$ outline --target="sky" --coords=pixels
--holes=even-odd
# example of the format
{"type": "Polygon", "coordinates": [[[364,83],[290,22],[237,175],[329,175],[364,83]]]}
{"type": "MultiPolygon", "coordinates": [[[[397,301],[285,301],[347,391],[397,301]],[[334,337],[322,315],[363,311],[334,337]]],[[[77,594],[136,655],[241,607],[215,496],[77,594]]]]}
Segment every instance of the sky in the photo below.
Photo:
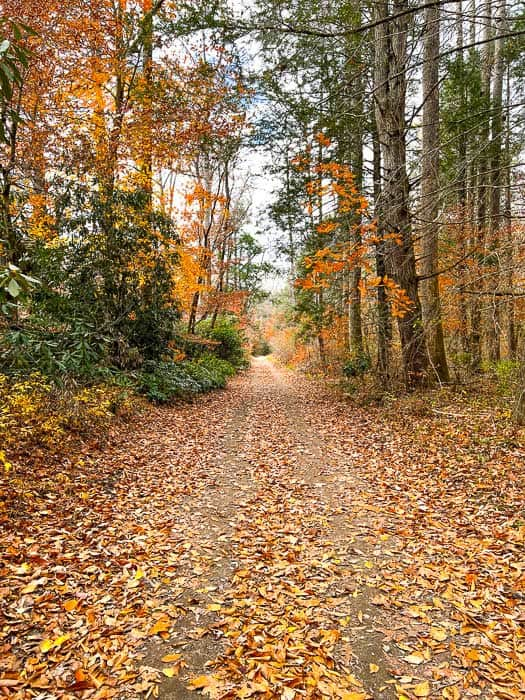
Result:
{"type": "MultiPolygon", "coordinates": [[[[272,156],[268,149],[247,145],[241,151],[240,166],[241,176],[250,177],[250,196],[251,200],[250,223],[244,228],[250,233],[255,236],[264,248],[263,261],[272,263],[283,271],[279,274],[271,274],[267,276],[263,283],[264,290],[271,293],[278,293],[284,288],[287,282],[286,261],[277,258],[275,243],[280,232],[276,228],[269,218],[269,208],[274,198],[273,193],[280,188],[280,179],[272,174],[269,167],[272,163],[272,156]]],[[[248,37],[243,40],[241,47],[242,52],[246,59],[246,71],[252,73],[264,70],[264,65],[259,48],[256,41],[248,37]]],[[[256,124],[263,108],[267,108],[268,104],[263,95],[258,95],[252,102],[249,114],[249,122],[256,124]]],[[[233,6],[246,9],[246,3],[239,3],[234,0],[233,6]]]]}

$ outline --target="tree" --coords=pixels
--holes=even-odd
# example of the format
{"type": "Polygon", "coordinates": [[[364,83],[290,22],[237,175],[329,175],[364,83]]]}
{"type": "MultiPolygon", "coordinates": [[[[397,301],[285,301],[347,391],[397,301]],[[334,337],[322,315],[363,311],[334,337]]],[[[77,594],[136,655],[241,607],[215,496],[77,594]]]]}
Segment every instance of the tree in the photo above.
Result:
{"type": "Polygon", "coordinates": [[[374,92],[376,120],[382,159],[382,183],[379,206],[382,238],[393,232],[395,236],[385,247],[385,266],[388,273],[407,294],[410,301],[410,308],[398,321],[406,386],[410,387],[424,382],[427,363],[415,258],[410,219],[409,182],[406,166],[406,131],[405,122],[406,100],[407,39],[409,26],[408,3],[404,0],[394,0],[391,6],[385,2],[379,2],[376,6],[374,92]]]}
{"type": "Polygon", "coordinates": [[[422,144],[421,195],[420,216],[422,241],[422,261],[421,265],[422,285],[422,306],[431,366],[440,382],[449,382],[449,377],[442,321],[438,274],[439,257],[438,253],[440,196],[439,191],[439,63],[440,37],[440,8],[436,5],[425,9],[425,33],[423,57],[422,104],[422,144]]]}

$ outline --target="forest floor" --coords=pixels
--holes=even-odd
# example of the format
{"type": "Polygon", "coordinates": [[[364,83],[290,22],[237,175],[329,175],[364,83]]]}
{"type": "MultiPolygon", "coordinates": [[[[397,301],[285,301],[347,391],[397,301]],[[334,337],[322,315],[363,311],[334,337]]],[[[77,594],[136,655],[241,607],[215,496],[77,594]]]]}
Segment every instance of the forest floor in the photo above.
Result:
{"type": "Polygon", "coordinates": [[[437,698],[525,698],[525,455],[522,436],[511,428],[505,410],[441,400],[439,407],[398,402],[388,406],[360,408],[320,383],[279,368],[263,357],[225,390],[175,408],[155,408],[126,426],[120,426],[105,446],[87,444],[79,459],[17,470],[16,483],[4,485],[7,505],[0,513],[0,693],[13,699],[96,698],[175,700],[203,696],[214,698],[339,698],[343,700],[437,698]]]}

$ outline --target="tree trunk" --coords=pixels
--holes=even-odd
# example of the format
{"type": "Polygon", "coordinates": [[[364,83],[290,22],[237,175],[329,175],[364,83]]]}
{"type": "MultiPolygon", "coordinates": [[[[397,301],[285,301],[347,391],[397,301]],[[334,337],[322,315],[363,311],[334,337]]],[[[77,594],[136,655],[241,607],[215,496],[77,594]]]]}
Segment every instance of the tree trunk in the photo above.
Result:
{"type": "MultiPolygon", "coordinates": [[[[500,231],[502,222],[501,211],[501,197],[503,189],[502,151],[503,141],[503,83],[505,68],[502,39],[496,39],[494,43],[494,61],[491,106],[491,157],[490,168],[491,172],[489,237],[491,249],[496,253],[492,256],[494,269],[492,276],[492,287],[495,291],[499,288],[501,267],[500,250],[501,240],[500,231]]],[[[492,317],[489,324],[489,356],[492,361],[499,361],[501,356],[500,337],[500,302],[494,295],[492,307],[492,317]]],[[[505,0],[499,0],[495,18],[495,35],[503,34],[506,14],[505,0]]]]}
{"type": "Polygon", "coordinates": [[[376,5],[376,19],[381,21],[375,29],[375,111],[384,172],[380,202],[380,209],[383,219],[381,226],[382,230],[397,237],[398,241],[389,239],[386,246],[386,271],[408,296],[410,307],[398,321],[401,344],[405,386],[411,388],[424,382],[427,363],[425,346],[409,210],[409,183],[406,164],[406,134],[405,130],[407,42],[408,24],[408,0],[394,0],[391,15],[387,3],[381,2],[376,5]]]}
{"type": "MultiPolygon", "coordinates": [[[[392,336],[392,329],[390,312],[385,287],[381,282],[377,288],[377,366],[379,377],[387,387],[390,380],[390,356],[392,336]]],[[[375,119],[373,117],[373,158],[374,214],[377,221],[382,219],[380,208],[381,190],[381,155],[375,119]]],[[[386,274],[385,257],[385,242],[380,240],[376,247],[375,259],[376,263],[376,275],[382,280],[386,274]]]]}
{"type": "Polygon", "coordinates": [[[423,106],[422,149],[421,202],[422,258],[422,304],[428,350],[432,368],[439,382],[446,383],[450,381],[446,353],[441,313],[441,305],[439,289],[438,268],[439,210],[439,90],[440,10],[438,6],[425,8],[425,32],[423,62],[423,106]]]}
{"type": "MultiPolygon", "coordinates": [[[[0,165],[0,238],[6,243],[0,246],[0,261],[9,262],[19,266],[23,255],[23,243],[15,227],[12,212],[12,187],[14,183],[18,136],[18,119],[9,114],[8,104],[3,104],[0,117],[5,136],[4,149],[5,160],[0,165]]],[[[20,117],[23,86],[19,86],[17,99],[13,99],[13,111],[20,117]]]]}
{"type": "Polygon", "coordinates": [[[211,321],[211,328],[214,329],[221,307],[222,297],[225,286],[224,284],[226,272],[226,254],[230,244],[230,239],[232,235],[231,208],[232,198],[230,184],[230,165],[227,158],[224,165],[224,195],[225,199],[223,211],[221,231],[221,239],[219,243],[218,268],[217,273],[216,294],[217,296],[211,321]]]}
{"type": "MultiPolygon", "coordinates": [[[[477,225],[477,236],[476,245],[481,262],[481,268],[478,283],[482,288],[486,290],[487,260],[487,235],[490,216],[490,155],[489,151],[490,137],[490,120],[487,116],[482,123],[480,138],[480,147],[481,157],[479,157],[477,186],[478,190],[477,225]]],[[[481,100],[483,108],[490,110],[490,94],[493,52],[493,47],[490,41],[492,34],[492,23],[490,18],[492,11],[491,0],[487,0],[481,14],[485,15],[483,38],[487,42],[483,45],[481,71],[481,100]]],[[[480,370],[482,357],[482,326],[484,318],[480,295],[473,295],[471,330],[472,368],[476,371],[480,370]]],[[[492,325],[489,321],[486,335],[490,336],[492,325]]]]}
{"type": "MultiPolygon", "coordinates": [[[[505,265],[505,280],[507,289],[513,289],[514,279],[515,251],[515,243],[512,222],[512,191],[511,164],[512,158],[510,140],[510,106],[511,102],[510,81],[510,64],[508,64],[506,74],[506,111],[505,138],[505,200],[503,216],[505,233],[505,249],[504,253],[505,265]]],[[[515,319],[515,301],[514,296],[510,296],[507,302],[507,324],[506,328],[507,354],[510,359],[515,359],[517,351],[517,337],[515,319]]]]}
{"type": "MultiPolygon", "coordinates": [[[[467,138],[458,138],[458,195],[459,241],[461,257],[466,261],[468,244],[467,237],[468,193],[469,172],[468,171],[469,151],[467,138]]],[[[462,0],[457,3],[456,44],[459,66],[461,92],[460,97],[460,109],[462,114],[466,112],[467,94],[466,90],[464,53],[463,49],[464,39],[462,0]]],[[[460,347],[462,352],[466,354],[469,350],[468,311],[468,302],[462,285],[458,297],[460,328],[460,347]]],[[[458,270],[464,276],[467,272],[467,266],[463,263],[458,270]]]]}
{"type": "Polygon", "coordinates": [[[513,413],[513,420],[519,425],[525,425],[525,351],[525,345],[523,350],[521,359],[518,386],[518,390],[515,401],[513,413]]]}
{"type": "Polygon", "coordinates": [[[153,27],[152,0],[142,0],[143,20],[143,63],[142,67],[144,87],[143,106],[142,142],[141,147],[142,151],[140,166],[142,178],[141,185],[148,197],[147,207],[151,212],[153,195],[153,116],[152,112],[153,106],[153,27]]]}
{"type": "MultiPolygon", "coordinates": [[[[355,95],[350,106],[352,113],[358,116],[354,130],[351,158],[351,165],[354,176],[355,185],[358,191],[362,193],[363,185],[363,148],[364,126],[364,92],[363,77],[361,73],[352,82],[352,94],[355,95]]],[[[349,288],[349,336],[351,352],[356,355],[363,354],[363,341],[361,292],[360,287],[362,274],[361,265],[355,261],[350,271],[349,288]]],[[[360,226],[361,219],[353,221],[351,242],[353,247],[358,250],[361,245],[362,241],[360,226]]]]}

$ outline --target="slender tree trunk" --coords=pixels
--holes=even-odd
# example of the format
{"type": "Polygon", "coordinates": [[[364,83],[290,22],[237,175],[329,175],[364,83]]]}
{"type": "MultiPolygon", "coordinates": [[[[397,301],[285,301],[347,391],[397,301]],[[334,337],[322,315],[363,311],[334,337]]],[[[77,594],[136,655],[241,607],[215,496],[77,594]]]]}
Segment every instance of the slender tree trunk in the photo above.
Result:
{"type": "MultiPolygon", "coordinates": [[[[503,142],[503,86],[505,67],[503,52],[503,39],[495,39],[494,46],[494,61],[491,106],[491,158],[490,167],[491,171],[489,237],[491,250],[495,253],[491,256],[494,269],[492,277],[492,290],[497,291],[500,281],[501,264],[500,253],[501,240],[500,231],[502,222],[501,209],[503,186],[502,150],[503,142]]],[[[501,343],[500,300],[494,295],[492,307],[492,317],[489,322],[489,356],[492,361],[499,361],[501,354],[501,343]]],[[[499,0],[495,15],[495,32],[496,36],[504,32],[506,12],[505,0],[499,0]]]]}
{"type": "MultiPolygon", "coordinates": [[[[390,311],[385,286],[380,282],[377,288],[377,366],[379,377],[387,387],[390,380],[390,359],[392,335],[392,328],[390,311]]],[[[373,116],[373,177],[375,217],[378,222],[383,219],[380,208],[381,194],[381,155],[375,120],[373,116]]],[[[382,232],[378,229],[379,241],[376,246],[375,260],[376,264],[376,274],[382,280],[386,275],[385,252],[385,241],[381,240],[382,232]]]]}
{"type": "MultiPolygon", "coordinates": [[[[363,146],[365,117],[364,112],[364,79],[361,70],[358,76],[351,82],[351,93],[356,96],[351,99],[350,107],[353,113],[357,115],[357,120],[354,129],[354,135],[351,154],[350,155],[351,165],[355,180],[355,185],[358,191],[362,193],[363,185],[363,146]]],[[[362,304],[360,287],[362,275],[361,265],[355,262],[350,270],[349,281],[349,336],[351,352],[357,355],[363,354],[362,304]]],[[[361,231],[360,227],[361,219],[350,222],[351,230],[351,241],[353,248],[359,249],[362,243],[361,231]]],[[[358,58],[354,53],[354,61],[358,58]]]]}
{"type": "Polygon", "coordinates": [[[432,369],[440,382],[446,383],[450,380],[447,362],[441,313],[438,272],[439,210],[439,90],[440,10],[438,6],[425,8],[425,31],[423,61],[423,111],[422,144],[421,207],[422,253],[422,305],[428,348],[432,369]]]}
{"type": "MultiPolygon", "coordinates": [[[[466,260],[467,248],[467,231],[468,187],[469,178],[468,169],[468,161],[469,151],[467,138],[462,138],[457,135],[458,145],[458,226],[460,253],[462,258],[466,260]]],[[[460,101],[460,110],[462,114],[466,113],[467,89],[465,78],[464,46],[463,7],[462,0],[457,3],[456,44],[459,67],[460,101]]],[[[462,285],[458,297],[460,327],[460,346],[463,353],[467,353],[469,349],[468,320],[468,303],[462,285]]],[[[459,267],[460,274],[464,274],[468,271],[464,264],[459,267]]]]}
{"type": "Polygon", "coordinates": [[[386,271],[408,296],[410,307],[398,321],[398,326],[401,344],[405,384],[408,389],[425,381],[427,362],[425,345],[409,209],[409,183],[406,164],[406,80],[408,13],[408,0],[394,0],[390,16],[387,3],[379,2],[376,6],[376,19],[382,20],[375,30],[375,81],[376,120],[384,170],[381,200],[382,225],[386,231],[398,237],[398,241],[389,239],[387,246],[386,271]]]}
{"type": "Polygon", "coordinates": [[[221,239],[219,242],[220,250],[218,258],[218,266],[216,290],[217,296],[211,322],[211,329],[215,327],[221,305],[222,297],[224,290],[224,284],[226,269],[226,252],[229,245],[229,240],[232,234],[231,223],[231,200],[232,202],[230,183],[230,170],[229,161],[227,159],[224,166],[224,194],[225,198],[223,219],[221,229],[221,239]]]}
{"type": "MultiPolygon", "coordinates": [[[[489,226],[490,215],[490,119],[487,115],[482,123],[479,147],[481,154],[478,167],[478,176],[477,239],[476,243],[481,261],[481,266],[479,284],[486,290],[487,262],[487,234],[489,226]]],[[[483,39],[487,42],[483,45],[481,75],[481,101],[484,109],[489,110],[491,99],[490,95],[493,51],[493,44],[489,41],[492,35],[492,23],[490,18],[492,13],[491,0],[487,0],[483,7],[484,23],[483,39]]],[[[474,370],[480,370],[482,357],[482,346],[484,313],[482,307],[481,296],[473,295],[472,310],[471,344],[472,350],[472,365],[474,370]]],[[[486,337],[490,336],[494,325],[489,321],[486,329],[486,337]]]]}
{"type": "Polygon", "coordinates": [[[520,360],[520,368],[517,394],[515,400],[513,412],[513,420],[519,425],[525,425],[525,345],[520,360]]]}
{"type": "MultiPolygon", "coordinates": [[[[10,116],[8,110],[8,105],[4,103],[0,117],[5,137],[4,149],[5,159],[0,165],[0,238],[5,241],[5,245],[0,247],[0,260],[4,259],[5,263],[9,262],[19,266],[24,252],[22,242],[14,224],[11,207],[12,203],[11,198],[17,154],[18,130],[18,119],[10,116]]],[[[21,106],[23,86],[19,86],[18,91],[18,98],[12,97],[12,107],[18,117],[21,113],[21,106]]]]}
{"type": "MultiPolygon", "coordinates": [[[[205,201],[201,202],[201,221],[199,239],[200,255],[199,264],[201,272],[197,279],[197,284],[199,288],[209,279],[210,271],[211,257],[209,249],[211,228],[213,223],[213,216],[212,205],[205,201]]],[[[201,293],[199,289],[193,295],[190,309],[187,328],[189,333],[195,333],[197,321],[197,316],[201,299],[201,293]]],[[[209,161],[206,157],[202,179],[204,183],[205,191],[211,193],[213,190],[213,178],[209,161]]],[[[201,180],[201,170],[197,160],[196,169],[197,180],[201,180]]]]}
{"type": "Polygon", "coordinates": [[[143,86],[144,90],[143,103],[142,146],[140,169],[142,174],[142,186],[148,197],[147,206],[151,212],[152,207],[153,191],[153,113],[153,50],[154,34],[152,8],[152,0],[142,0],[143,20],[143,86]]]}
{"type": "MultiPolygon", "coordinates": [[[[508,64],[506,74],[506,105],[505,144],[505,170],[504,174],[505,184],[505,200],[503,216],[505,235],[505,250],[504,254],[506,287],[513,290],[514,278],[515,252],[515,245],[512,221],[512,196],[511,163],[512,158],[510,140],[510,105],[511,101],[510,84],[510,64],[508,64]]],[[[515,359],[517,352],[517,337],[515,319],[515,298],[511,295],[507,302],[507,325],[506,329],[507,343],[507,351],[509,359],[515,359]]]]}

